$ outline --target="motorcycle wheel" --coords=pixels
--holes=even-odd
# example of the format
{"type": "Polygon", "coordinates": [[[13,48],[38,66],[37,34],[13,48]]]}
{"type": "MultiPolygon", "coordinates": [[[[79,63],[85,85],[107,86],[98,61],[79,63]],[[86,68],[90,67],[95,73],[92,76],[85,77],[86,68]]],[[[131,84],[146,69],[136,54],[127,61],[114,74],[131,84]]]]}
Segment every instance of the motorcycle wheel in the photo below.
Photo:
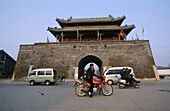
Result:
{"type": "Polygon", "coordinates": [[[139,88],[140,86],[140,84],[136,82],[134,82],[134,86],[135,88],[139,88]]]}
{"type": "Polygon", "coordinates": [[[120,84],[119,83],[119,88],[121,89],[125,88],[120,84]]]}
{"type": "Polygon", "coordinates": [[[86,95],[86,93],[81,90],[84,89],[88,89],[86,88],[88,87],[83,84],[78,84],[75,89],[75,93],[79,96],[82,97],[86,95]]]}
{"type": "Polygon", "coordinates": [[[102,90],[102,94],[105,96],[109,96],[112,95],[113,91],[113,87],[109,84],[107,84],[100,90],[102,90]]]}

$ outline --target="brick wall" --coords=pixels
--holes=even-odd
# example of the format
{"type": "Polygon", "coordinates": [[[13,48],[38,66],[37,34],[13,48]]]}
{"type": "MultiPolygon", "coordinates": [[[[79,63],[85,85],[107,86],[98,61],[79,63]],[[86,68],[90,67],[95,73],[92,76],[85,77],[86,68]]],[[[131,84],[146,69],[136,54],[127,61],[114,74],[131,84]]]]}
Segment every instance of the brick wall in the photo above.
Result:
{"type": "Polygon", "coordinates": [[[22,79],[22,78],[27,76],[29,65],[34,65],[34,68],[49,68],[47,67],[56,68],[58,73],[58,74],[65,73],[68,78],[73,78],[73,67],[78,67],[78,65],[81,59],[89,55],[92,55],[98,57],[102,62],[102,66],[111,66],[115,67],[124,66],[129,66],[133,68],[137,77],[140,78],[154,78],[155,76],[152,66],[153,65],[155,65],[152,53],[149,42],[148,40],[141,40],[139,41],[118,41],[88,42],[75,42],[53,43],[36,43],[33,45],[21,45],[20,48],[16,65],[15,70],[15,80],[17,80],[22,79]],[[50,52],[52,51],[53,53],[50,52]]]}

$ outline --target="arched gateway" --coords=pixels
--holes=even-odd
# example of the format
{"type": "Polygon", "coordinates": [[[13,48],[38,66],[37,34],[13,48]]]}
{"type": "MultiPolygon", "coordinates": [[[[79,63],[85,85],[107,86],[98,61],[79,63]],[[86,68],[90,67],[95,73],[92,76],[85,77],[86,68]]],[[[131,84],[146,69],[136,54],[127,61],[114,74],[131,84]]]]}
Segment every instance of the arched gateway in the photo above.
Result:
{"type": "Polygon", "coordinates": [[[92,62],[96,63],[101,71],[103,66],[111,66],[116,67],[127,66],[132,67],[135,71],[137,78],[155,78],[156,72],[154,69],[156,68],[149,42],[148,40],[126,40],[127,36],[135,27],[134,25],[130,25],[120,26],[126,17],[125,16],[121,17],[115,18],[110,15],[108,16],[110,17],[96,18],[74,19],[71,17],[67,20],[57,18],[56,20],[62,28],[53,27],[53,28],[48,27],[48,31],[52,33],[56,39],[56,42],[50,43],[36,43],[32,45],[21,45],[18,55],[13,78],[16,80],[24,80],[28,73],[28,69],[30,65],[34,65],[34,68],[56,68],[59,75],[65,73],[66,77],[70,78],[74,78],[74,66],[78,74],[81,75],[84,73],[84,67],[87,63],[92,62]]]}
{"type": "Polygon", "coordinates": [[[99,72],[101,72],[102,65],[102,61],[97,57],[92,55],[89,55],[85,57],[80,60],[78,67],[78,73],[79,77],[83,75],[84,73],[84,68],[88,63],[92,62],[96,64],[99,68],[99,72]]]}

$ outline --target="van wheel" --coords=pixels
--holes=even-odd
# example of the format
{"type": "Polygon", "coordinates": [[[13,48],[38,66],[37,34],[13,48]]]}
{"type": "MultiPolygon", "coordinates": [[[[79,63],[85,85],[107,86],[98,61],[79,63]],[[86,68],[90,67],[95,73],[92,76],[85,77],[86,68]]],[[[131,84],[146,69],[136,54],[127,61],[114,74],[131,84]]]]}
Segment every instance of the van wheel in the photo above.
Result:
{"type": "Polygon", "coordinates": [[[44,82],[46,83],[45,84],[48,86],[50,85],[50,81],[48,80],[44,82]]]}
{"type": "Polygon", "coordinates": [[[111,85],[113,85],[113,81],[111,80],[106,81],[111,85]]]}
{"type": "Polygon", "coordinates": [[[32,80],[30,82],[31,87],[32,86],[36,83],[32,80]]]}
{"type": "Polygon", "coordinates": [[[162,75],[158,76],[162,79],[164,79],[166,77],[162,75]]]}

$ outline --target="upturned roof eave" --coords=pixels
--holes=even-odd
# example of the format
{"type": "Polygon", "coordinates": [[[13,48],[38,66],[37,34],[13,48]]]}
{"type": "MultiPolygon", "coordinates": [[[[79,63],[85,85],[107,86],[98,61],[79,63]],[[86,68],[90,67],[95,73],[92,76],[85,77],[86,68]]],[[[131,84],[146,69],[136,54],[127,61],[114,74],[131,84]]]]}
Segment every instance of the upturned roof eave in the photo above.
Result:
{"type": "Polygon", "coordinates": [[[130,26],[126,26],[112,27],[100,27],[86,28],[64,28],[66,29],[62,28],[50,28],[49,26],[47,30],[50,31],[63,32],[75,31],[79,30],[77,31],[89,31],[102,30],[121,30],[122,27],[123,30],[136,28],[135,25],[128,25],[130,26]]]}

